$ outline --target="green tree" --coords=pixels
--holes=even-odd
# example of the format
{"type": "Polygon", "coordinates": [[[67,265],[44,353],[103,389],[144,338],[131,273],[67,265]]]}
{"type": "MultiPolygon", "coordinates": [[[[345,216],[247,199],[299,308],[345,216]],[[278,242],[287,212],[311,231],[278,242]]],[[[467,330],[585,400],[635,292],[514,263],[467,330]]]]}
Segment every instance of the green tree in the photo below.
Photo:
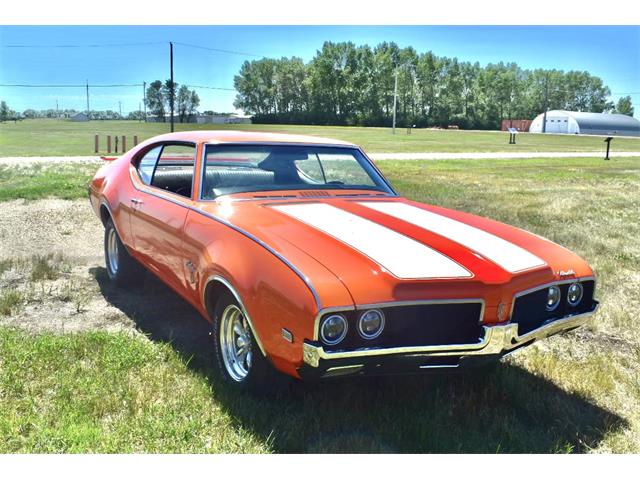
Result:
{"type": "Polygon", "coordinates": [[[176,97],[176,111],[178,115],[180,123],[184,123],[185,120],[190,112],[191,92],[187,86],[183,85],[178,90],[176,97]]]}
{"type": "Polygon", "coordinates": [[[1,102],[0,100],[0,121],[4,122],[5,121],[9,118],[9,113],[10,111],[6,101],[2,100],[1,102]]]}
{"type": "Polygon", "coordinates": [[[238,75],[234,76],[234,87],[238,93],[234,102],[234,106],[250,114],[257,114],[264,115],[276,113],[276,89],[275,82],[277,61],[273,59],[261,59],[253,61],[245,61],[242,66],[238,75]]]}
{"type": "Polygon", "coordinates": [[[176,112],[177,100],[177,90],[178,84],[177,82],[173,82],[169,79],[167,79],[162,86],[162,92],[165,102],[165,110],[171,114],[171,103],[173,99],[173,104],[174,116],[176,112]]]}
{"type": "Polygon", "coordinates": [[[163,83],[159,80],[155,80],[157,81],[151,82],[146,92],[146,104],[151,114],[157,117],[163,121],[166,121],[165,114],[165,106],[166,100],[163,88],[163,83]]]}
{"type": "Polygon", "coordinates": [[[624,96],[626,97],[621,97],[618,101],[616,105],[615,112],[621,114],[632,116],[634,115],[634,108],[632,104],[631,96],[624,96]]]}

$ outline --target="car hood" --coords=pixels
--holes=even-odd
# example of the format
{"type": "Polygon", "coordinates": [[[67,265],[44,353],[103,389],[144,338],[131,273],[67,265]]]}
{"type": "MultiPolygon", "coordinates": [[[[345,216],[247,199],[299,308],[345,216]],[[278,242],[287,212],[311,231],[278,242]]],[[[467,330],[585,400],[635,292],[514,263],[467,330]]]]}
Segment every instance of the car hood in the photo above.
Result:
{"type": "Polygon", "coordinates": [[[287,258],[297,256],[302,252],[329,270],[346,286],[356,305],[394,301],[433,298],[483,298],[488,305],[510,302],[514,293],[561,278],[575,278],[593,275],[588,265],[576,255],[551,241],[517,228],[470,214],[415,202],[399,197],[362,197],[355,198],[271,199],[219,202],[206,208],[214,215],[222,214],[234,225],[256,237],[287,258]]]}

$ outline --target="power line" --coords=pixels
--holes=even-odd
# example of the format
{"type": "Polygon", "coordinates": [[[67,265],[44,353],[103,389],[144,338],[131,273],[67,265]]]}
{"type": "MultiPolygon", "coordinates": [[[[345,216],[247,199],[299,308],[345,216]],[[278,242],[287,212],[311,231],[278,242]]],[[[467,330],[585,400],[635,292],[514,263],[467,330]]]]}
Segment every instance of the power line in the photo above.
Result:
{"type": "MultiPolygon", "coordinates": [[[[85,88],[87,84],[0,84],[0,87],[36,88],[85,88]]],[[[137,84],[89,84],[89,88],[105,88],[128,87],[135,87],[146,86],[145,82],[137,84]]],[[[197,88],[227,91],[235,91],[235,89],[233,88],[210,86],[184,84],[184,86],[192,88],[197,88]]]]}
{"type": "Polygon", "coordinates": [[[187,85],[185,84],[184,86],[192,88],[198,88],[215,90],[232,91],[236,91],[236,89],[235,88],[217,87],[209,86],[191,85],[187,85]]]}
{"type": "Polygon", "coordinates": [[[176,45],[179,45],[194,48],[211,51],[223,53],[254,57],[260,58],[264,57],[264,55],[235,51],[215,48],[179,42],[172,42],[176,45]]]}
{"type": "MultiPolygon", "coordinates": [[[[0,87],[9,87],[32,88],[85,88],[88,84],[0,84],[0,87]]],[[[92,88],[103,88],[126,87],[133,87],[144,86],[141,82],[140,84],[89,84],[88,86],[92,88]]]]}
{"type": "Polygon", "coordinates": [[[114,47],[121,47],[138,46],[149,45],[166,44],[167,42],[155,41],[157,42],[146,42],[124,43],[102,44],[73,44],[51,45],[35,44],[29,45],[25,44],[17,45],[1,45],[0,47],[5,48],[91,48],[114,47]]]}

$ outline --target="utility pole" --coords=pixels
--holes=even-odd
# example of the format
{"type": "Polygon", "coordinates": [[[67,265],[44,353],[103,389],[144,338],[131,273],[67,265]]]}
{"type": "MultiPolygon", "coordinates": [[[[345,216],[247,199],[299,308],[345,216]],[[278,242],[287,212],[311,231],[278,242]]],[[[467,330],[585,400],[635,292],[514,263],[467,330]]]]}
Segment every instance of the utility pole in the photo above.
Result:
{"type": "MultiPolygon", "coordinates": [[[[140,103],[139,104],[138,117],[139,115],[139,114],[142,110],[142,107],[140,103]]],[[[143,120],[139,118],[139,121],[143,120]]]]}
{"type": "Polygon", "coordinates": [[[58,99],[56,99],[56,116],[59,120],[60,117],[58,101],[58,99]]]}
{"type": "Polygon", "coordinates": [[[121,101],[117,102],[119,103],[119,112],[120,118],[122,118],[122,114],[121,101]]]}
{"type": "Polygon", "coordinates": [[[174,132],[174,89],[175,91],[174,85],[174,81],[173,58],[173,43],[169,41],[170,45],[170,83],[171,81],[170,90],[170,107],[171,113],[170,111],[171,119],[170,117],[171,125],[171,132],[174,132]]]}
{"type": "Polygon", "coordinates": [[[398,67],[395,68],[394,77],[394,87],[393,108],[392,134],[395,134],[396,122],[396,114],[397,98],[397,94],[398,72],[398,67]]]}
{"type": "Polygon", "coordinates": [[[144,113],[144,120],[146,124],[147,119],[146,100],[146,82],[147,81],[143,82],[143,95],[144,113]]]}
{"type": "Polygon", "coordinates": [[[542,133],[546,133],[546,121],[548,106],[548,73],[545,78],[545,92],[544,109],[543,118],[542,133]]]}
{"type": "Polygon", "coordinates": [[[90,113],[89,94],[89,89],[88,78],[86,81],[86,93],[87,111],[87,120],[90,120],[90,113]]]}

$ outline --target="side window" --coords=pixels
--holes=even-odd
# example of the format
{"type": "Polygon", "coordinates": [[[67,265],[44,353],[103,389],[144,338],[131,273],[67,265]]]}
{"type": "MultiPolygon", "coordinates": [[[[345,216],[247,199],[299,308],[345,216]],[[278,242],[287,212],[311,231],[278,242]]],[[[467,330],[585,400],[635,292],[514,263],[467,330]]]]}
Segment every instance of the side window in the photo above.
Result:
{"type": "Polygon", "coordinates": [[[187,197],[191,197],[192,182],[193,178],[195,159],[195,146],[185,145],[165,145],[161,153],[156,166],[151,185],[173,193],[187,197]]]}
{"type": "Polygon", "coordinates": [[[142,180],[146,185],[150,185],[153,174],[159,154],[163,146],[158,146],[148,151],[140,161],[137,168],[140,176],[142,180]]]}

